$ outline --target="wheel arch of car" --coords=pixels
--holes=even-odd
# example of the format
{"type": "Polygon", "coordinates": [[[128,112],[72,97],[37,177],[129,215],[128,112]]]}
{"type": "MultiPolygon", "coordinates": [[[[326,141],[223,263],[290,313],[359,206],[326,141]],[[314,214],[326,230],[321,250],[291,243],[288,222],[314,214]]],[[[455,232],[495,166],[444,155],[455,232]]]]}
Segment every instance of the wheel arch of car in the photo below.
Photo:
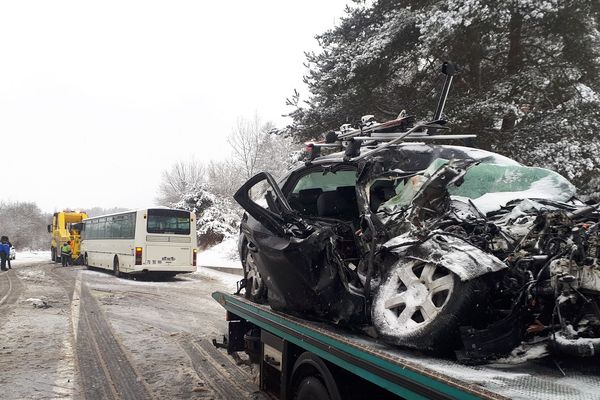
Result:
{"type": "Polygon", "coordinates": [[[487,253],[464,240],[455,236],[451,235],[446,232],[439,231],[432,234],[420,243],[414,246],[406,248],[402,246],[398,246],[399,243],[398,238],[393,238],[382,246],[389,248],[400,259],[413,259],[427,263],[427,262],[441,265],[457,275],[461,281],[468,281],[486,274],[499,271],[508,268],[508,266],[492,254],[487,253]]]}

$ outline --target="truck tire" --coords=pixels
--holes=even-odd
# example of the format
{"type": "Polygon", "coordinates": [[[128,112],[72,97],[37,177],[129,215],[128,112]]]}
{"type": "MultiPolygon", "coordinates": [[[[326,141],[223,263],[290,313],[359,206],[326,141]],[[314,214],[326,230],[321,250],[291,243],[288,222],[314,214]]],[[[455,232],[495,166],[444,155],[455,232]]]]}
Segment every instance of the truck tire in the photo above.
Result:
{"type": "Polygon", "coordinates": [[[313,376],[305,377],[298,385],[294,396],[294,400],[332,400],[325,386],[318,378],[313,376]]]}
{"type": "Polygon", "coordinates": [[[291,397],[296,400],[340,400],[342,399],[334,376],[324,360],[313,353],[306,351],[297,358],[292,369],[291,380],[292,384],[291,397]]]}
{"type": "Polygon", "coordinates": [[[56,251],[54,247],[51,247],[51,261],[56,262],[56,251]]]}
{"type": "Polygon", "coordinates": [[[378,288],[371,308],[373,325],[380,336],[390,343],[440,354],[449,354],[461,346],[459,326],[467,324],[471,321],[477,305],[484,297],[485,287],[479,278],[464,282],[454,273],[441,265],[414,260],[400,260],[390,268],[382,284],[378,288]]]}

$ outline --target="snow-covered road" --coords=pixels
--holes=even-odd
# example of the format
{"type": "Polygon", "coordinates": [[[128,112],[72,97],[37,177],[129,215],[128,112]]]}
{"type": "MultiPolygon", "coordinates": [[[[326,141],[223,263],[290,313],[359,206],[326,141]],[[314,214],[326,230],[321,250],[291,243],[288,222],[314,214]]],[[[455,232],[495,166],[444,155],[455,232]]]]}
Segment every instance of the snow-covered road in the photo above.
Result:
{"type": "Polygon", "coordinates": [[[10,271],[0,273],[0,334],[3,339],[0,354],[3,366],[0,370],[0,383],[3,399],[88,398],[171,398],[204,399],[253,398],[259,396],[254,380],[257,371],[248,366],[239,367],[227,354],[214,348],[211,341],[222,336],[226,328],[223,308],[209,296],[216,290],[233,292],[238,276],[200,268],[195,274],[181,275],[168,281],[148,281],[116,278],[109,273],[76,267],[63,267],[46,262],[48,254],[21,254],[10,271]]]}

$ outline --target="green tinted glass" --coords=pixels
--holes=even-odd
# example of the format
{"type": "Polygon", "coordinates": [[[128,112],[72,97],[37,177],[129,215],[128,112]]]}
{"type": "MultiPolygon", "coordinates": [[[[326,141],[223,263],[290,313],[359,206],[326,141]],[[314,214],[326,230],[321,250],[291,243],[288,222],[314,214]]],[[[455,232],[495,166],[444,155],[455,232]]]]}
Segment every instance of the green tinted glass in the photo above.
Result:
{"type": "Polygon", "coordinates": [[[302,190],[320,188],[325,192],[334,190],[339,187],[348,186],[356,186],[356,171],[350,170],[352,171],[341,171],[324,173],[321,171],[308,174],[300,178],[292,193],[297,193],[302,190]]]}

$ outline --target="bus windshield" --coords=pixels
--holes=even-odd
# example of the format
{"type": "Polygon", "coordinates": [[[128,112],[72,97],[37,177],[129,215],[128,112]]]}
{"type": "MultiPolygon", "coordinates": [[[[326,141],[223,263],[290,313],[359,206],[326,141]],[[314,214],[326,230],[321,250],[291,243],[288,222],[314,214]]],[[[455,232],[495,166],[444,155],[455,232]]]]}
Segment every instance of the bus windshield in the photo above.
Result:
{"type": "Polygon", "coordinates": [[[149,209],[147,219],[147,233],[163,234],[167,234],[190,235],[190,213],[182,210],[158,209],[149,209]]]}

